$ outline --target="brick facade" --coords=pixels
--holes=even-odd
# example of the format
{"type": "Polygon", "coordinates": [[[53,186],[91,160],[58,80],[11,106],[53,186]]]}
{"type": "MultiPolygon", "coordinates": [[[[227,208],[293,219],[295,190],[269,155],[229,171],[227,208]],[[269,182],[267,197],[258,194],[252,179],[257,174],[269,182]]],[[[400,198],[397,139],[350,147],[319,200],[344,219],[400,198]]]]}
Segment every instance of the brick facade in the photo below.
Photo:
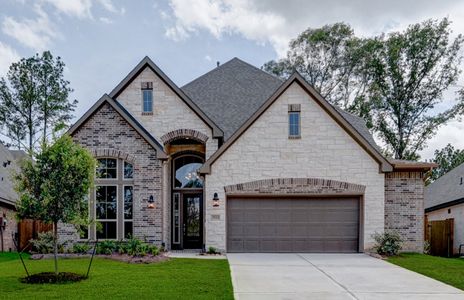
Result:
{"type": "MultiPolygon", "coordinates": [[[[16,251],[15,248],[13,240],[13,236],[16,236],[18,231],[18,225],[16,221],[15,215],[15,211],[12,208],[8,207],[0,206],[0,217],[6,218],[7,221],[5,229],[2,234],[3,234],[3,249],[5,252],[12,251],[16,251]]],[[[1,247],[0,250],[1,252],[1,247]]]]}
{"type": "MultiPolygon", "coordinates": [[[[134,215],[133,232],[135,237],[159,244],[163,242],[162,230],[163,222],[163,205],[162,180],[162,162],[157,159],[157,153],[109,104],[105,103],[72,135],[74,140],[91,151],[95,157],[103,157],[120,158],[134,164],[134,203],[133,211],[134,215]],[[155,198],[155,208],[148,208],[148,199],[151,194],[155,198]]],[[[77,237],[71,226],[62,226],[60,228],[60,237],[72,239],[77,237]]]]}
{"type": "Polygon", "coordinates": [[[355,195],[363,195],[365,190],[365,186],[333,180],[328,180],[316,178],[279,178],[275,179],[267,179],[227,186],[224,188],[226,195],[254,194],[258,195],[273,194],[303,194],[326,195],[346,194],[355,195]]]}
{"type": "Polygon", "coordinates": [[[403,237],[404,241],[403,250],[408,251],[423,252],[424,226],[424,184],[422,172],[393,172],[385,174],[385,230],[390,230],[397,231],[403,237]]]}

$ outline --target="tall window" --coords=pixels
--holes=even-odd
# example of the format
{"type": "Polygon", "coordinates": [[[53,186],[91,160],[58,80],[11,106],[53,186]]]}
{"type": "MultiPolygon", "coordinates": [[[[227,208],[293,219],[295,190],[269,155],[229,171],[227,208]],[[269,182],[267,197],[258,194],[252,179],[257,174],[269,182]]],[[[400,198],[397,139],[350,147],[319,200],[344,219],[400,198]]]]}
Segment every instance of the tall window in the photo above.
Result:
{"type": "Polygon", "coordinates": [[[151,82],[142,82],[142,112],[145,113],[152,113],[153,111],[153,83],[151,82]]]}
{"type": "Polygon", "coordinates": [[[134,172],[134,165],[124,160],[113,158],[99,158],[96,172],[96,180],[94,192],[92,194],[94,203],[90,208],[90,215],[95,217],[95,219],[101,226],[91,228],[89,235],[101,239],[122,239],[133,235],[133,223],[134,213],[133,209],[134,197],[134,188],[133,184],[134,172]]]}
{"type": "Polygon", "coordinates": [[[300,110],[300,105],[298,104],[291,104],[289,105],[288,114],[289,138],[300,138],[301,134],[300,124],[301,124],[300,110]]]}

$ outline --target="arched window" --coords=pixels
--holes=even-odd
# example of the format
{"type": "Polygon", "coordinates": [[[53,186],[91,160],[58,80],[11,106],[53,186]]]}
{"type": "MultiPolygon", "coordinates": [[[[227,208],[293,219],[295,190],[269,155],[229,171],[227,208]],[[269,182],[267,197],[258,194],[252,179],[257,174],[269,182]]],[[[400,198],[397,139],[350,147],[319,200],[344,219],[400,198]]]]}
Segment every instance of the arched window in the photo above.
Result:
{"type": "Polygon", "coordinates": [[[89,205],[91,217],[101,224],[101,230],[97,231],[95,226],[92,228],[90,236],[96,237],[100,239],[122,239],[133,235],[133,214],[134,192],[134,167],[132,163],[116,158],[98,158],[95,179],[95,187],[91,197],[94,205],[89,205]]]}
{"type": "Polygon", "coordinates": [[[204,162],[202,158],[198,156],[192,155],[184,155],[175,159],[174,162],[173,182],[174,188],[178,188],[182,189],[187,188],[203,188],[203,181],[198,173],[198,169],[202,166],[204,162]]]}

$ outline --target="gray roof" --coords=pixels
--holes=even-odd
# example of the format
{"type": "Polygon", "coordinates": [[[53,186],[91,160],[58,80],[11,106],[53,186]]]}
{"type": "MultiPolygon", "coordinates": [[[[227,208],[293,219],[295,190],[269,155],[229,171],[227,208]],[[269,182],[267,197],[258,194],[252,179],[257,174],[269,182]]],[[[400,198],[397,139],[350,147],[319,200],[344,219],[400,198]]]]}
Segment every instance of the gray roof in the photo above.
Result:
{"type": "Polygon", "coordinates": [[[26,157],[26,153],[21,150],[10,150],[0,143],[0,202],[5,202],[13,206],[18,197],[18,196],[14,188],[14,183],[12,179],[13,173],[19,171],[18,161],[24,157],[26,157]],[[7,163],[5,167],[3,164],[4,162],[7,163]]]}
{"type": "Polygon", "coordinates": [[[453,169],[446,174],[442,176],[425,188],[425,209],[429,208],[443,204],[449,202],[458,200],[464,198],[464,181],[462,185],[461,182],[461,177],[464,180],[464,164],[462,164],[457,167],[453,169]]]}
{"type": "MultiPolygon", "coordinates": [[[[183,92],[186,94],[224,131],[224,140],[226,140],[248,120],[274,93],[285,81],[268,73],[237,58],[233,59],[203,75],[182,87],[183,92]]],[[[363,119],[335,107],[345,120],[352,125],[359,134],[365,138],[370,145],[379,150],[363,119]]]]}
{"type": "Polygon", "coordinates": [[[224,140],[226,140],[250,118],[255,111],[274,93],[283,82],[283,80],[261,70],[237,58],[233,59],[223,64],[182,87],[182,91],[186,94],[214,121],[224,132],[224,140]]]}

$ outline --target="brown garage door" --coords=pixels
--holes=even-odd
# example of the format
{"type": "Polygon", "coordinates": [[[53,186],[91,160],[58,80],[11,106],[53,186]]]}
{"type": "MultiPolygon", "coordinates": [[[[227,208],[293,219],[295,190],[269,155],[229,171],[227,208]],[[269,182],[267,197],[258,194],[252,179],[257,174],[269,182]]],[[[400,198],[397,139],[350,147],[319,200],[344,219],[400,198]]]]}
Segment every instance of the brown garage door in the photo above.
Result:
{"type": "Polygon", "coordinates": [[[359,232],[359,198],[244,198],[228,197],[227,202],[227,252],[358,252],[359,232]]]}

